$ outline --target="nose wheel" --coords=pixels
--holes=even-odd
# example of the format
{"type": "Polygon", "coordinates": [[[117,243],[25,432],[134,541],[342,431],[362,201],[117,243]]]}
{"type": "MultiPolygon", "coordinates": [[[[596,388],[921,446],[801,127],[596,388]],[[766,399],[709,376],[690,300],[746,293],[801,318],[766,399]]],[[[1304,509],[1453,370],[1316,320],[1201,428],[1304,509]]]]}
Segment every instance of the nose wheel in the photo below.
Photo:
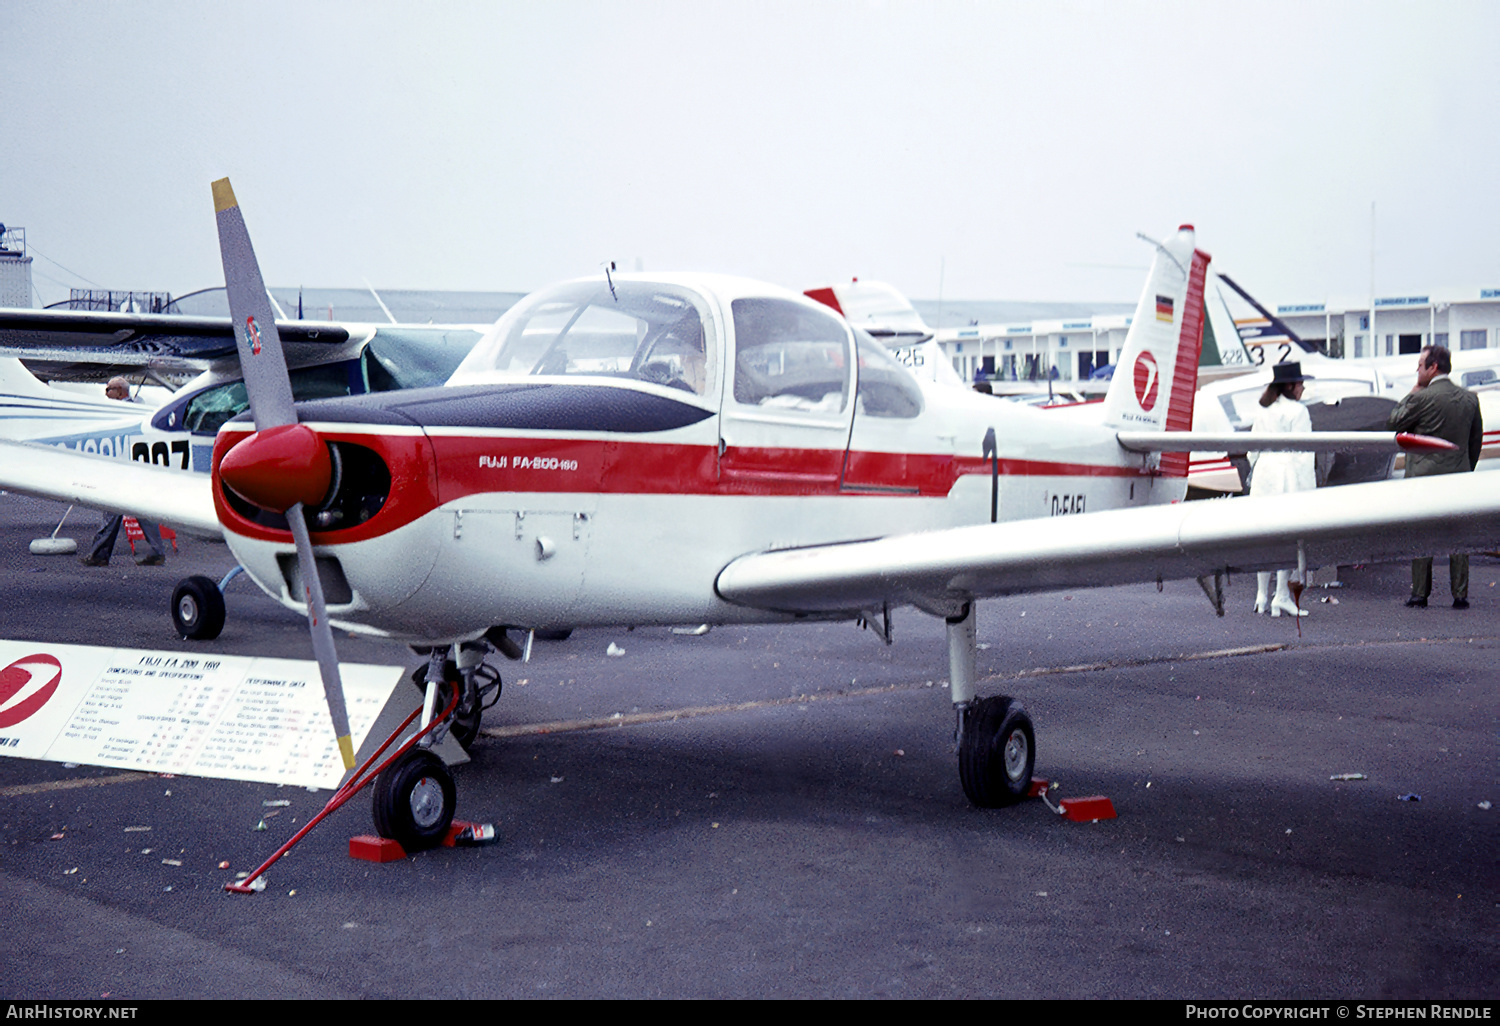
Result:
{"type": "Polygon", "coordinates": [[[380,836],[393,838],[408,852],[434,847],[444,840],[453,818],[456,802],[456,790],[452,775],[441,759],[426,749],[414,748],[376,777],[373,796],[373,816],[376,829],[380,836]]]}
{"type": "Polygon", "coordinates": [[[1009,697],[999,696],[975,700],[965,711],[959,747],[959,773],[964,792],[975,805],[982,807],[1001,807],[1015,803],[1027,795],[1035,761],[1034,731],[1030,717],[1019,702],[1009,697]]]}

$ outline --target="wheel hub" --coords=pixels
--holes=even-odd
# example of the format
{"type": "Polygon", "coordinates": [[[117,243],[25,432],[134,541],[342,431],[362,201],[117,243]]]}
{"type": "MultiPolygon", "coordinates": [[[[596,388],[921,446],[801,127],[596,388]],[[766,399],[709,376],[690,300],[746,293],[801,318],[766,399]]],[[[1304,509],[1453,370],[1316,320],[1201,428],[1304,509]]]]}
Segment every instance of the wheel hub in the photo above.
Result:
{"type": "Polygon", "coordinates": [[[439,781],[431,777],[423,777],[414,785],[410,794],[410,806],[413,820],[419,828],[426,829],[436,824],[441,818],[444,801],[443,789],[439,781]]]}
{"type": "Polygon", "coordinates": [[[179,598],[177,610],[179,617],[184,623],[191,625],[195,623],[198,617],[198,608],[196,600],[190,594],[185,594],[179,598]]]}
{"type": "Polygon", "coordinates": [[[1028,752],[1028,744],[1024,731],[1015,728],[1006,739],[1003,751],[1003,758],[1005,771],[1010,780],[1018,780],[1025,769],[1028,752]]]}

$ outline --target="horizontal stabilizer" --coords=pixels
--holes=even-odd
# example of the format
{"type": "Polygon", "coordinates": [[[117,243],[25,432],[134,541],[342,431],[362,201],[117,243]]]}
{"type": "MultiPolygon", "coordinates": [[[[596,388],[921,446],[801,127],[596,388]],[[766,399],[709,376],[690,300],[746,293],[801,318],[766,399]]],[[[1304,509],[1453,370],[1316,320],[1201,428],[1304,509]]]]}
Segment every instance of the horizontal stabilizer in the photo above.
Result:
{"type": "Polygon", "coordinates": [[[1436,437],[1406,433],[1372,432],[1331,432],[1272,433],[1220,432],[1118,432],[1117,438],[1121,447],[1134,452],[1221,452],[1244,453],[1254,451],[1348,452],[1429,452],[1453,450],[1458,447],[1447,441],[1436,437]]]}

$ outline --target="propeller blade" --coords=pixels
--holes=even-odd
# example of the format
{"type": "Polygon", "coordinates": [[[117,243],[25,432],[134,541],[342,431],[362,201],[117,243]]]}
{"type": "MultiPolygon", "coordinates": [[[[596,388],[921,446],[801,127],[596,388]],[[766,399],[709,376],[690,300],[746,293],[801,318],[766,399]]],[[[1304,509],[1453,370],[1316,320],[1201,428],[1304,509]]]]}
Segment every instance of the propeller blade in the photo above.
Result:
{"type": "Polygon", "coordinates": [[[300,574],[303,585],[314,652],[323,682],[326,700],[346,771],[354,768],[355,760],[347,711],[342,688],[337,654],[334,645],[331,626],[328,622],[322,586],[319,578],[302,504],[298,502],[287,510],[286,516],[296,544],[300,574]]]}
{"type": "MultiPolygon", "coordinates": [[[[258,433],[297,423],[290,381],[272,308],[241,212],[227,177],[212,184],[228,301],[251,412],[258,433]]],[[[285,515],[294,538],[314,651],[324,686],[325,697],[346,771],[355,767],[354,754],[337,655],[301,500],[286,508],[285,515]]]]}
{"type": "Polygon", "coordinates": [[[291,386],[273,312],[242,214],[228,179],[224,178],[212,184],[228,302],[252,416],[258,430],[296,422],[291,386]]]}

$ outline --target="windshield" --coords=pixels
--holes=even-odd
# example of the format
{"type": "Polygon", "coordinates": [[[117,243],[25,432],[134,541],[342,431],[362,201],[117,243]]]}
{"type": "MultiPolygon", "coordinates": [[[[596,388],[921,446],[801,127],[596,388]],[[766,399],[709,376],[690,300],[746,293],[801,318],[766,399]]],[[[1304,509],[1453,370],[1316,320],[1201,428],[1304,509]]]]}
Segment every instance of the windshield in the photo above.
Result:
{"type": "MultiPolygon", "coordinates": [[[[183,428],[195,434],[215,434],[222,424],[249,408],[244,382],[236,380],[201,391],[188,402],[184,417],[183,428]]],[[[350,362],[336,363],[290,370],[289,375],[293,398],[297,402],[351,395],[350,362]]]]}
{"type": "Polygon", "coordinates": [[[432,328],[401,326],[377,328],[363,355],[368,392],[439,386],[444,384],[481,337],[480,331],[460,328],[432,328]]]}
{"type": "MultiPolygon", "coordinates": [[[[1260,408],[1259,402],[1267,383],[1267,379],[1261,379],[1240,389],[1221,395],[1219,401],[1232,427],[1237,430],[1244,430],[1251,424],[1260,408]]],[[[1368,381],[1322,377],[1307,379],[1303,403],[1310,405],[1317,402],[1328,402],[1349,396],[1371,394],[1374,390],[1368,381]]]]}
{"type": "Polygon", "coordinates": [[[704,395],[712,377],[711,348],[706,345],[704,320],[694,296],[685,290],[657,283],[615,282],[612,290],[607,282],[570,283],[532,295],[507,313],[462,363],[449,381],[456,386],[546,376],[580,375],[630,378],[704,395]]]}

